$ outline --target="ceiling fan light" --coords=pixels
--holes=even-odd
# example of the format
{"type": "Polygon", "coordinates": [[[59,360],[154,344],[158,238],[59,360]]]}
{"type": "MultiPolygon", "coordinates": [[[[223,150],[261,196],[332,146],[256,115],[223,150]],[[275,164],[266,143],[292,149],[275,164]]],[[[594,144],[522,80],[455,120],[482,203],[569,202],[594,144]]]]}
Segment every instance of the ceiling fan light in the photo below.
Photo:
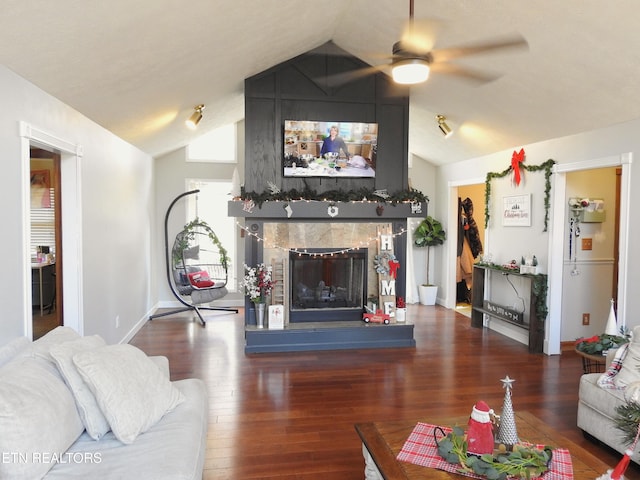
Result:
{"type": "Polygon", "coordinates": [[[186,123],[187,127],[191,129],[195,129],[202,118],[202,111],[204,110],[205,106],[204,104],[201,104],[194,107],[194,112],[185,123],[186,123]]]}
{"type": "Polygon", "coordinates": [[[404,59],[394,63],[392,70],[392,77],[395,82],[401,84],[415,84],[425,82],[428,78],[430,69],[428,64],[425,60],[417,58],[413,58],[409,59],[404,59]]]}

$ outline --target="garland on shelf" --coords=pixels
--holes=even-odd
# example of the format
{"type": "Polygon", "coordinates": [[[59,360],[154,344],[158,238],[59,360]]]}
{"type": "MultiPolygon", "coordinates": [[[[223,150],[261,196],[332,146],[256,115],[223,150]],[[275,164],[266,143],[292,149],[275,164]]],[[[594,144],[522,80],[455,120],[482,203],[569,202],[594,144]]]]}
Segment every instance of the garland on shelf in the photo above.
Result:
{"type": "MultiPolygon", "coordinates": [[[[550,159],[539,165],[530,165],[520,164],[519,168],[523,169],[529,172],[545,171],[545,193],[544,204],[545,208],[544,227],[543,231],[546,233],[548,226],[550,203],[551,180],[552,168],[556,162],[550,159]]],[[[503,178],[513,171],[513,167],[511,164],[508,168],[501,172],[491,172],[487,173],[485,184],[485,228],[487,228],[489,223],[490,213],[491,180],[498,178],[503,178]]]]}
{"type": "Polygon", "coordinates": [[[389,203],[394,206],[399,203],[415,202],[429,202],[428,198],[421,192],[415,189],[410,189],[397,192],[394,194],[388,194],[380,195],[380,191],[371,189],[363,188],[347,191],[341,190],[332,190],[320,193],[310,188],[305,182],[305,187],[302,191],[295,189],[287,191],[280,191],[276,189],[270,189],[260,193],[241,190],[240,200],[246,201],[251,200],[260,208],[265,201],[294,201],[299,200],[306,201],[310,200],[321,201],[344,202],[353,202],[366,201],[378,203],[389,203]]]}
{"type": "MultiPolygon", "coordinates": [[[[548,309],[546,301],[548,291],[547,278],[547,274],[526,274],[527,277],[531,278],[532,284],[532,292],[536,297],[536,307],[537,317],[541,322],[545,321],[548,314],[548,309]]],[[[520,274],[518,271],[510,266],[505,266],[481,261],[476,263],[475,265],[504,272],[520,274]]]]}

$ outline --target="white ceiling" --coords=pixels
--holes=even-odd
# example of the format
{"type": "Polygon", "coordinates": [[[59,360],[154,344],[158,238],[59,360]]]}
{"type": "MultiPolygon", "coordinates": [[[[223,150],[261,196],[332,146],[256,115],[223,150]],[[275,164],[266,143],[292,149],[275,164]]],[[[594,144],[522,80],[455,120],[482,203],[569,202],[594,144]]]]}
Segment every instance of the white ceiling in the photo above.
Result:
{"type": "MultiPolygon", "coordinates": [[[[379,55],[390,55],[392,44],[399,39],[408,17],[409,0],[189,0],[112,0],[101,2],[82,0],[3,0],[0,18],[0,61],[12,70],[154,157],[172,151],[211,129],[244,118],[243,80],[330,40],[370,64],[380,64],[379,55]],[[206,104],[205,116],[195,134],[183,124],[198,102],[206,104]]],[[[640,75],[640,10],[635,0],[618,0],[608,3],[592,0],[416,0],[415,17],[420,28],[424,19],[437,19],[436,49],[487,40],[503,34],[519,33],[528,41],[529,49],[480,55],[458,61],[464,65],[502,75],[498,80],[478,86],[448,75],[434,73],[426,83],[411,88],[409,151],[437,165],[458,161],[530,143],[602,127],[640,117],[640,101],[636,100],[640,75]],[[437,131],[435,115],[444,113],[456,134],[446,139],[437,131]]]]}

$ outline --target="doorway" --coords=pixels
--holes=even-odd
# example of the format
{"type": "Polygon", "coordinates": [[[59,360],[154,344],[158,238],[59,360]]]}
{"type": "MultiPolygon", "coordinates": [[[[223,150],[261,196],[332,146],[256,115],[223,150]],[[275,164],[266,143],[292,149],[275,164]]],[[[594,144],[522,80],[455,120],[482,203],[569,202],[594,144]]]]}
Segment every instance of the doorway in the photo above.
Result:
{"type": "Polygon", "coordinates": [[[566,173],[567,222],[565,226],[565,250],[563,276],[562,319],[561,341],[569,343],[576,339],[604,333],[613,298],[615,307],[618,298],[617,283],[618,268],[619,216],[621,167],[611,166],[595,169],[572,171],[566,173]],[[577,199],[584,205],[577,208],[570,207],[577,199]]]}
{"type": "Polygon", "coordinates": [[[473,264],[479,260],[484,248],[485,231],[484,224],[485,194],[485,187],[484,183],[461,185],[457,187],[458,206],[457,211],[457,229],[451,229],[450,240],[457,240],[455,267],[456,271],[455,282],[455,310],[470,318],[471,314],[471,298],[473,294],[472,288],[473,264]]]}
{"type": "Polygon", "coordinates": [[[33,340],[39,338],[63,323],[62,282],[62,247],[61,243],[62,233],[60,203],[60,163],[61,158],[60,154],[32,146],[30,150],[30,247],[31,275],[32,324],[33,340]]]}
{"type": "Polygon", "coordinates": [[[58,155],[59,173],[57,174],[58,194],[53,200],[58,206],[58,214],[56,218],[60,235],[56,236],[55,254],[56,258],[56,308],[60,323],[77,331],[80,335],[84,334],[83,324],[82,263],[82,223],[80,167],[84,149],[81,144],[68,141],[58,135],[43,130],[32,124],[20,121],[19,126],[21,141],[21,159],[23,167],[23,193],[21,201],[25,213],[24,246],[21,257],[24,265],[23,303],[24,307],[24,333],[27,338],[33,338],[32,273],[30,258],[30,169],[31,148],[35,147],[58,155]],[[62,258],[63,250],[67,254],[62,258]]]}

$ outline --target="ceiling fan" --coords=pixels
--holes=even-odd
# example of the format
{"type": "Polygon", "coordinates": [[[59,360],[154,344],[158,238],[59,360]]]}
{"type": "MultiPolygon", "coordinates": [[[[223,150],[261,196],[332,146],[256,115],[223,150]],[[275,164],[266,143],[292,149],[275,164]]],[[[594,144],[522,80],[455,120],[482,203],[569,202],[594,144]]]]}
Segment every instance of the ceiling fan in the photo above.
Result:
{"type": "Polygon", "coordinates": [[[470,45],[430,50],[424,39],[425,35],[416,28],[414,17],[414,0],[409,0],[409,23],[402,40],[395,42],[392,48],[392,54],[390,63],[371,67],[338,75],[333,78],[334,84],[355,79],[378,71],[390,69],[391,76],[396,83],[407,85],[417,84],[427,80],[431,72],[450,74],[480,83],[485,83],[497,79],[499,75],[482,72],[449,61],[464,57],[484,53],[489,53],[511,48],[528,48],[528,43],[522,36],[516,35],[470,45]]]}

